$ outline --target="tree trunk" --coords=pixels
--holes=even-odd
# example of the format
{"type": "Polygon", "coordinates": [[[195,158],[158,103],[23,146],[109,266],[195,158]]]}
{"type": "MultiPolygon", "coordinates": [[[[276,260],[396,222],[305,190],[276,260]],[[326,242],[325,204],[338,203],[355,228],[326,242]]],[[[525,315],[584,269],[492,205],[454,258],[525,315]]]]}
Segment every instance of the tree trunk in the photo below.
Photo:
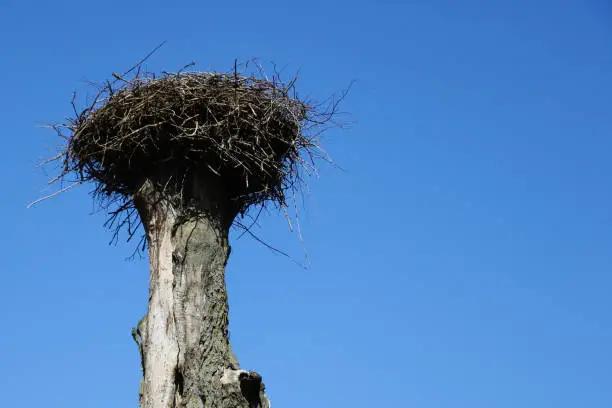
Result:
{"type": "Polygon", "coordinates": [[[149,245],[150,281],[148,312],[133,333],[140,349],[143,373],[140,391],[140,404],[142,408],[269,408],[269,403],[264,394],[264,386],[258,373],[241,370],[231,349],[228,330],[228,306],[225,279],[225,268],[230,252],[228,237],[231,222],[218,211],[211,211],[205,200],[201,203],[207,211],[185,214],[166,201],[153,198],[160,195],[152,194],[144,186],[134,199],[146,230],[149,245]]]}

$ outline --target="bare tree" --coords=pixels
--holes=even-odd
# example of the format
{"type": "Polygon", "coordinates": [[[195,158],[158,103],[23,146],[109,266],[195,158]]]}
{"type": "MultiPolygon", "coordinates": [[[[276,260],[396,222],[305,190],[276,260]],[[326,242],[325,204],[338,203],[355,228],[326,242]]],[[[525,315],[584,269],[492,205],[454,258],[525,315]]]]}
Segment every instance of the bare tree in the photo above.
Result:
{"type": "Polygon", "coordinates": [[[228,306],[225,279],[225,268],[230,252],[228,239],[231,226],[249,229],[241,220],[248,210],[271,204],[285,211],[288,200],[300,187],[304,176],[316,172],[316,159],[327,159],[318,145],[319,135],[333,121],[338,100],[331,100],[326,105],[315,105],[297,98],[294,81],[285,84],[275,75],[270,79],[260,70],[223,73],[186,71],[157,75],[141,72],[139,64],[124,74],[113,74],[113,80],[102,84],[93,102],[80,111],[74,106],[74,117],[54,128],[66,141],[63,152],[52,160],[61,164],[60,174],[52,181],[63,183],[58,193],[76,184],[93,181],[95,198],[109,209],[108,226],[116,236],[125,229],[130,240],[143,225],[142,249],[147,248],[150,262],[150,282],[148,312],[132,333],[140,349],[143,374],[140,391],[140,405],[144,408],[188,407],[245,408],[269,407],[261,376],[255,372],[242,370],[231,348],[228,331],[228,306]]]}

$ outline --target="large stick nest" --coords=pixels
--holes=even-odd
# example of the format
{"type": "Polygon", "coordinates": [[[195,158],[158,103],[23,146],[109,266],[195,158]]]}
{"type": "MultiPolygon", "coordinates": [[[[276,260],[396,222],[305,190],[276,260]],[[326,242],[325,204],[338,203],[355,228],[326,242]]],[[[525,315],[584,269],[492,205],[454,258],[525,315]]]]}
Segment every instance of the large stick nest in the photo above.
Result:
{"type": "Polygon", "coordinates": [[[189,206],[189,194],[185,194],[185,188],[197,174],[197,180],[217,180],[216,185],[221,187],[222,201],[243,215],[252,206],[273,203],[286,208],[288,191],[294,194],[302,179],[302,173],[316,172],[315,158],[326,158],[318,144],[320,131],[333,121],[339,99],[320,106],[299,99],[295,90],[295,79],[289,83],[281,82],[276,74],[271,80],[261,71],[251,74],[239,73],[235,70],[229,73],[201,72],[164,73],[160,76],[138,72],[130,78],[115,74],[113,80],[102,85],[92,103],[78,112],[63,125],[54,127],[67,141],[64,151],[58,158],[62,165],[60,180],[76,175],[76,183],[95,182],[94,195],[109,203],[118,203],[117,208],[111,212],[108,224],[117,230],[127,226],[129,236],[133,236],[135,211],[133,203],[133,196],[146,181],[151,182],[178,205],[189,206]]]}

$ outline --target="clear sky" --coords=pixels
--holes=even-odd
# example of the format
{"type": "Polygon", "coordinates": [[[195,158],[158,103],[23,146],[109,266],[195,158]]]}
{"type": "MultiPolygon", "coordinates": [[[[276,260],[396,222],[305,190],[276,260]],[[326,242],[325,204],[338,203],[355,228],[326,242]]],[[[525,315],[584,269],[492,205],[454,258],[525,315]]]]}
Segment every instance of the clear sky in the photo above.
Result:
{"type": "MultiPolygon", "coordinates": [[[[333,130],[324,146],[345,171],[326,168],[312,184],[300,217],[305,243],[312,262],[308,271],[247,238],[234,237],[228,273],[232,342],[243,367],[262,372],[274,407],[563,408],[612,408],[612,95],[612,6],[606,0],[581,0],[321,2],[199,2],[101,2],[0,0],[0,82],[1,150],[2,276],[0,287],[0,393],[5,407],[87,408],[136,407],[140,368],[137,348],[129,333],[147,309],[147,261],[126,262],[133,245],[107,246],[111,235],[102,228],[104,213],[97,213],[84,186],[26,211],[27,203],[45,194],[46,175],[34,164],[53,153],[58,142],[52,132],[36,126],[69,116],[72,90],[86,91],[86,80],[100,81],[129,67],[164,39],[168,43],[146,63],[150,70],[175,70],[194,60],[200,69],[230,70],[235,59],[258,58],[302,75],[297,89],[318,101],[356,81],[342,108],[355,123],[346,130],[333,130]]],[[[260,236],[303,262],[302,246],[280,215],[271,213],[261,219],[260,236]]]]}

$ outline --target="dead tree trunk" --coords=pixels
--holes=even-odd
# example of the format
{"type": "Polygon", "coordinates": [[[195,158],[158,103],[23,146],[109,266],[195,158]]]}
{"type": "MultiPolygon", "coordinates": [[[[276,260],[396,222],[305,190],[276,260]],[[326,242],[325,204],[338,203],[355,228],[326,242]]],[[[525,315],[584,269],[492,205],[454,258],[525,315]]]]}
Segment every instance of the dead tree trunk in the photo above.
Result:
{"type": "Polygon", "coordinates": [[[150,277],[148,313],[138,326],[135,337],[140,349],[144,377],[140,388],[140,403],[142,408],[256,408],[269,406],[261,379],[257,373],[240,370],[238,362],[231,349],[228,330],[228,305],[225,281],[225,268],[230,252],[228,239],[229,229],[235,215],[196,187],[191,197],[198,200],[199,211],[180,210],[151,189],[152,184],[148,184],[135,195],[135,202],[145,227],[149,243],[150,277]]]}
{"type": "Polygon", "coordinates": [[[139,220],[145,227],[150,259],[150,288],[147,314],[133,332],[141,353],[143,374],[139,400],[143,408],[269,408],[261,378],[257,373],[240,370],[228,339],[228,306],[224,273],[230,250],[228,240],[229,230],[238,214],[244,214],[251,208],[272,203],[286,210],[288,195],[295,197],[306,176],[316,172],[316,159],[329,160],[318,146],[321,127],[333,120],[338,101],[333,98],[328,109],[300,101],[294,87],[295,79],[286,85],[275,75],[270,79],[262,72],[243,75],[235,69],[229,73],[179,72],[157,75],[143,73],[138,65],[104,84],[90,105],[78,112],[64,124],[53,127],[67,143],[64,151],[52,160],[61,163],[61,173],[51,182],[63,182],[76,175],[77,183],[94,182],[93,196],[107,205],[119,205],[109,213],[107,224],[117,234],[124,228],[132,238],[139,220]],[[125,77],[135,69],[132,79],[125,77]]]}

